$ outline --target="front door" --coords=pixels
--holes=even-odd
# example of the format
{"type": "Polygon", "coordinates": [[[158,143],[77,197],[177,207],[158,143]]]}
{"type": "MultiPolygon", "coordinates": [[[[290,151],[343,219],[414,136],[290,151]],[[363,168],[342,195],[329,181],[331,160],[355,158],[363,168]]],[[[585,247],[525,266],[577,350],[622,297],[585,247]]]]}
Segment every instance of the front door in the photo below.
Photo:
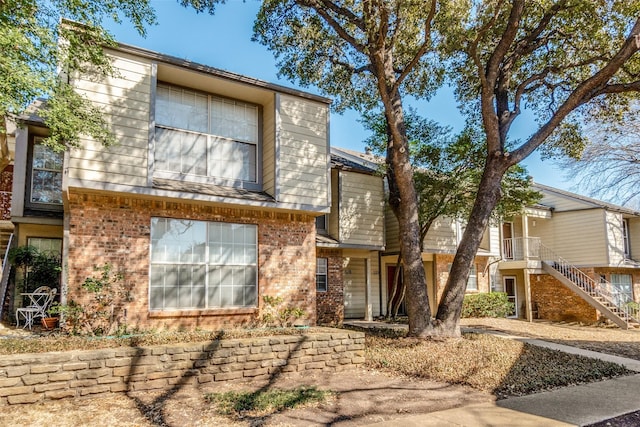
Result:
{"type": "Polygon", "coordinates": [[[504,290],[507,295],[509,302],[513,303],[514,308],[512,312],[508,317],[511,318],[518,318],[518,303],[517,299],[516,276],[506,276],[503,278],[504,284],[504,290]]]}

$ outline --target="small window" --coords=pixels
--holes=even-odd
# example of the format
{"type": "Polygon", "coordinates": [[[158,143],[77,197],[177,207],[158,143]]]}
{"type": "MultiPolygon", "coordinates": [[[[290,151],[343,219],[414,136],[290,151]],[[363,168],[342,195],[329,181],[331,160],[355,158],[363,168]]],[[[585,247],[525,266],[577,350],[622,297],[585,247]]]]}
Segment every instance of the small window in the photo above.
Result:
{"type": "Polygon", "coordinates": [[[316,228],[317,232],[324,233],[328,232],[327,231],[327,217],[326,215],[323,215],[316,217],[316,228]]]}
{"type": "Polygon", "coordinates": [[[474,263],[471,267],[469,275],[467,282],[467,290],[478,290],[477,266],[474,263]]]}
{"type": "Polygon", "coordinates": [[[328,288],[328,258],[317,258],[316,273],[316,290],[319,292],[326,292],[328,288]]]}
{"type": "Polygon", "coordinates": [[[629,226],[628,219],[623,219],[622,224],[623,242],[624,254],[625,258],[629,259],[631,256],[630,244],[629,237],[629,226]]]}
{"type": "Polygon", "coordinates": [[[29,203],[41,206],[46,205],[62,205],[62,184],[63,152],[56,152],[52,149],[42,144],[43,138],[35,138],[32,150],[29,195],[29,203]]]}

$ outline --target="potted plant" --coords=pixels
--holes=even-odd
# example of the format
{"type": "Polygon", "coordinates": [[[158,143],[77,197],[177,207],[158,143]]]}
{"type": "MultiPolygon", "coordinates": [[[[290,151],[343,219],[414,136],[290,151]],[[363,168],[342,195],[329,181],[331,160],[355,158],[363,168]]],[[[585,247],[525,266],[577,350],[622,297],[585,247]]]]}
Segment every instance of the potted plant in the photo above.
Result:
{"type": "Polygon", "coordinates": [[[50,317],[44,317],[41,319],[42,325],[44,329],[49,330],[55,329],[58,325],[59,318],[58,317],[54,317],[50,315],[50,317]]]}

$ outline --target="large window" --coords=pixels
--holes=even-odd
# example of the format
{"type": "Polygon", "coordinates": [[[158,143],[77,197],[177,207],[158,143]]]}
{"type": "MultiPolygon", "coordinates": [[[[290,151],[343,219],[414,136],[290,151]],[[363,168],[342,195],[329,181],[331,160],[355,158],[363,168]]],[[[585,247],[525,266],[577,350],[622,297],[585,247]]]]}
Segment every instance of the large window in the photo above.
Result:
{"type": "Polygon", "coordinates": [[[257,226],[249,224],[238,224],[184,220],[163,218],[153,218],[151,224],[152,241],[151,246],[150,310],[206,309],[213,308],[255,307],[257,302],[257,226]]]}
{"type": "Polygon", "coordinates": [[[155,118],[156,122],[155,139],[155,158],[154,175],[173,179],[186,177],[191,180],[231,186],[239,186],[258,189],[258,161],[259,111],[257,106],[239,101],[219,97],[165,84],[159,84],[157,88],[155,118]]]}
{"type": "Polygon", "coordinates": [[[29,202],[33,204],[42,205],[58,205],[62,204],[62,184],[63,152],[57,152],[42,144],[42,138],[35,138],[32,151],[32,157],[30,179],[30,191],[29,202]]]}
{"type": "Polygon", "coordinates": [[[632,276],[628,274],[611,274],[611,279],[612,291],[614,300],[619,306],[629,302],[633,301],[632,276]]]}
{"type": "Polygon", "coordinates": [[[321,292],[326,292],[328,288],[328,258],[317,258],[316,271],[316,291],[321,292]]]}

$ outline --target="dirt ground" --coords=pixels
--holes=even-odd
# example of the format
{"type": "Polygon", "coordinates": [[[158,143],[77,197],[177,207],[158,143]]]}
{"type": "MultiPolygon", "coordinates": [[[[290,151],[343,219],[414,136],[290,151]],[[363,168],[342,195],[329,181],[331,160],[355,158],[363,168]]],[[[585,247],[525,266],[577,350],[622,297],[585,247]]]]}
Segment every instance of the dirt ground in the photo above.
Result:
{"type": "Polygon", "coordinates": [[[6,406],[0,411],[0,425],[23,426],[147,426],[310,426],[318,425],[357,426],[383,421],[417,413],[425,413],[494,400],[494,396],[465,387],[427,381],[395,377],[379,372],[362,369],[357,369],[334,374],[312,373],[282,375],[271,382],[231,383],[202,387],[190,387],[166,393],[137,393],[82,399],[50,401],[41,404],[6,406]],[[301,385],[314,386],[319,389],[335,391],[336,395],[322,404],[298,408],[274,415],[257,418],[247,417],[241,420],[233,420],[217,415],[211,405],[203,397],[206,392],[220,392],[234,390],[256,390],[264,387],[292,389],[301,385]]]}
{"type": "Polygon", "coordinates": [[[640,360],[640,329],[636,328],[627,330],[623,330],[616,327],[587,326],[574,322],[559,322],[539,321],[529,322],[521,320],[485,318],[481,319],[461,319],[461,326],[483,328],[503,331],[516,335],[540,339],[594,351],[640,360]]]}
{"type": "MultiPolygon", "coordinates": [[[[0,425],[23,426],[93,426],[302,426],[325,425],[348,426],[364,425],[419,413],[427,413],[477,403],[493,401],[496,397],[469,388],[424,380],[413,380],[363,368],[335,374],[311,373],[283,375],[269,381],[240,382],[183,388],[165,393],[139,393],[47,402],[30,405],[5,406],[0,409],[0,425]],[[246,417],[240,420],[232,420],[216,414],[214,408],[203,397],[205,393],[235,390],[253,391],[262,388],[292,389],[301,385],[314,386],[319,389],[335,391],[336,395],[326,402],[259,418],[246,417]]],[[[611,328],[589,327],[571,323],[529,322],[504,319],[463,319],[461,325],[506,331],[515,335],[534,337],[640,360],[640,329],[625,331],[611,328]]],[[[632,414],[609,425],[632,426],[639,418],[632,414]]]]}

